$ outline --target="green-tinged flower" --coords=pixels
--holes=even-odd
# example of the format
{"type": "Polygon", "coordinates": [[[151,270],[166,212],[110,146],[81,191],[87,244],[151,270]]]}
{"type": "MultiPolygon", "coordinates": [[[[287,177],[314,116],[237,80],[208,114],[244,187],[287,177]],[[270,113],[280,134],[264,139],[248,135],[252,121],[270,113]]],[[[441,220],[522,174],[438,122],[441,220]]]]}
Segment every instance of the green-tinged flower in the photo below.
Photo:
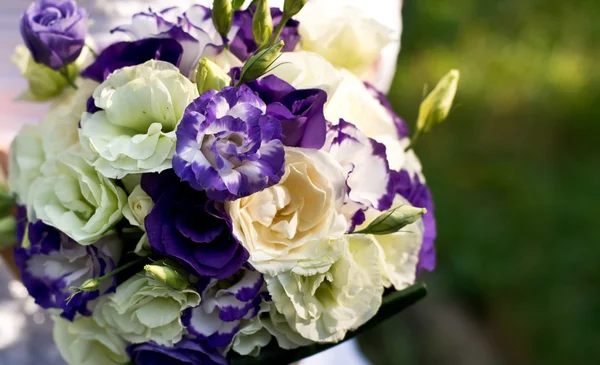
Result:
{"type": "Polygon", "coordinates": [[[432,127],[444,121],[450,112],[458,86],[460,75],[459,70],[451,70],[440,80],[432,92],[422,101],[419,111],[419,115],[417,123],[417,129],[421,132],[426,132],[430,131],[432,127]]]}
{"type": "Polygon", "coordinates": [[[257,3],[255,12],[253,17],[252,32],[255,43],[260,46],[267,43],[271,37],[273,32],[273,23],[269,5],[267,0],[259,0],[257,3]]]}
{"type": "Polygon", "coordinates": [[[124,191],[111,180],[98,173],[90,163],[88,159],[73,149],[62,153],[42,166],[42,176],[36,179],[31,186],[28,202],[28,210],[31,220],[39,219],[63,232],[81,244],[91,244],[110,232],[114,225],[121,220],[123,207],[127,204],[127,197],[124,191]]]}
{"type": "Polygon", "coordinates": [[[399,231],[408,225],[414,223],[422,217],[427,211],[425,208],[417,208],[407,204],[406,205],[402,205],[382,213],[376,218],[365,228],[355,232],[356,233],[380,235],[385,235],[395,233],[399,231]]]}
{"type": "Polygon", "coordinates": [[[130,359],[126,351],[127,343],[118,335],[98,325],[92,317],[80,317],[71,322],[60,317],[56,316],[54,325],[53,336],[60,353],[68,365],[108,365],[129,364],[130,359]]]}
{"type": "Polygon", "coordinates": [[[290,18],[294,16],[300,12],[307,2],[309,0],[285,0],[284,5],[283,11],[284,15],[288,18],[290,18]]]}
{"type": "Polygon", "coordinates": [[[29,87],[18,99],[28,101],[41,102],[49,100],[59,95],[76,78],[78,71],[88,63],[91,55],[90,51],[84,48],[76,62],[71,64],[60,70],[56,71],[43,64],[36,63],[33,59],[28,49],[23,45],[18,45],[11,59],[18,68],[22,76],[28,81],[29,87]]]}
{"type": "Polygon", "coordinates": [[[212,18],[213,22],[218,32],[225,38],[232,26],[233,18],[233,9],[231,0],[213,0],[212,18]]]}
{"type": "Polygon", "coordinates": [[[91,151],[97,158],[94,163],[97,170],[105,176],[112,178],[121,178],[129,174],[149,172],[159,172],[171,167],[171,160],[175,147],[175,129],[187,105],[199,95],[195,85],[179,72],[178,68],[167,62],[151,60],[141,65],[126,67],[116,71],[93,92],[94,102],[101,110],[93,114],[85,113],[82,118],[80,135],[83,147],[91,151]]]}
{"type": "Polygon", "coordinates": [[[10,147],[9,154],[9,169],[8,184],[12,193],[16,195],[17,202],[20,204],[26,204],[31,186],[36,179],[41,176],[41,167],[45,161],[45,156],[42,145],[42,137],[38,127],[30,125],[24,125],[14,139],[10,147]]]}
{"type": "Polygon", "coordinates": [[[306,339],[319,342],[337,342],[344,338],[347,331],[357,328],[373,317],[381,305],[383,290],[383,284],[379,264],[377,247],[369,237],[361,235],[350,235],[343,238],[344,250],[342,256],[332,265],[329,271],[310,276],[303,276],[287,272],[279,274],[275,277],[265,276],[269,291],[278,312],[283,314],[289,326],[306,339]]]}
{"type": "Polygon", "coordinates": [[[196,291],[189,289],[178,290],[169,286],[162,281],[156,279],[145,271],[132,277],[118,286],[115,293],[102,297],[93,315],[99,324],[118,333],[126,340],[132,343],[140,343],[152,341],[165,346],[172,346],[181,340],[184,332],[184,327],[181,320],[181,314],[185,309],[197,306],[200,302],[200,296],[196,291]]]}
{"type": "Polygon", "coordinates": [[[231,77],[220,67],[212,61],[204,57],[200,60],[196,75],[196,85],[200,95],[209,90],[221,91],[225,86],[229,86],[231,82],[231,77]]]}
{"type": "Polygon", "coordinates": [[[144,225],[144,220],[154,206],[152,199],[142,188],[141,185],[137,185],[129,195],[128,200],[128,204],[123,207],[123,214],[130,224],[134,226],[139,227],[143,230],[145,230],[144,225]]]}

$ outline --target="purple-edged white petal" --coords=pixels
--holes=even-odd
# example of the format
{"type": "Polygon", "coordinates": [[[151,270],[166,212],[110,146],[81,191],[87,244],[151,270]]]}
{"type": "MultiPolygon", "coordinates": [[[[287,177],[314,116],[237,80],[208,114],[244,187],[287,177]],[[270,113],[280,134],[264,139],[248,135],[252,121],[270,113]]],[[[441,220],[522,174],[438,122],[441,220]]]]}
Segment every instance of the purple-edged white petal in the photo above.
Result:
{"type": "Polygon", "coordinates": [[[387,160],[385,146],[365,135],[353,125],[341,119],[337,125],[330,126],[328,132],[324,149],[343,166],[347,174],[348,198],[345,203],[344,212],[352,223],[350,227],[355,227],[364,216],[357,212],[370,207],[381,211],[388,209],[391,205],[393,197],[390,181],[390,171],[387,160]]]}
{"type": "Polygon", "coordinates": [[[211,280],[202,292],[202,301],[199,306],[188,310],[182,315],[182,321],[190,333],[207,342],[210,346],[221,347],[229,345],[239,330],[242,319],[250,319],[255,317],[266,293],[263,276],[258,272],[247,268],[243,268],[231,278],[219,281],[211,280]]]}
{"type": "Polygon", "coordinates": [[[219,201],[232,200],[250,195],[278,183],[283,173],[285,155],[282,142],[281,123],[278,119],[265,115],[266,107],[263,101],[249,88],[244,85],[238,88],[226,87],[218,93],[213,91],[205,93],[188,106],[178,127],[176,152],[173,161],[174,170],[181,179],[188,182],[196,190],[205,190],[210,198],[219,201]]]}

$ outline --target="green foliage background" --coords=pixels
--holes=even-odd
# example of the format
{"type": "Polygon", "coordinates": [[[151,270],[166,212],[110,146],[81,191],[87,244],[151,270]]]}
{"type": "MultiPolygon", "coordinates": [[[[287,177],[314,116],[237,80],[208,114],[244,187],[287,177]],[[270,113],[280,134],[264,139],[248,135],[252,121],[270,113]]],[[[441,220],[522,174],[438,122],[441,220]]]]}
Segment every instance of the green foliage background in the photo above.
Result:
{"type": "Polygon", "coordinates": [[[375,364],[600,364],[600,152],[600,21],[600,2],[596,0],[510,0],[492,1],[470,0],[406,0],[403,15],[405,26],[402,49],[390,99],[398,112],[413,126],[425,83],[431,86],[450,68],[461,69],[461,82],[455,108],[447,121],[421,140],[417,148],[436,202],[439,229],[437,270],[423,279],[429,283],[431,297],[360,339],[362,347],[375,364]],[[476,330],[468,331],[449,320],[440,325],[439,308],[458,308],[458,323],[467,323],[476,330]],[[447,349],[462,335],[469,346],[447,349]],[[482,350],[490,355],[474,361],[482,350]],[[490,348],[480,349],[482,339],[490,348]],[[451,328],[440,332],[438,325],[451,328]]]}

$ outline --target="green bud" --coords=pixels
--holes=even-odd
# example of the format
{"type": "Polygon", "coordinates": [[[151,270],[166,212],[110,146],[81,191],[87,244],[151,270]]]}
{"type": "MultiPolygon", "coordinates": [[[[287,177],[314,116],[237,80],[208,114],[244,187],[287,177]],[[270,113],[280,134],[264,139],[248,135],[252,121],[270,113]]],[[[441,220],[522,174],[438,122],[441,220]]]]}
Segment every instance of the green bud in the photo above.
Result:
{"type": "Polygon", "coordinates": [[[212,15],[212,19],[215,26],[217,30],[221,35],[225,37],[231,28],[232,24],[233,16],[233,9],[231,0],[214,0],[213,4],[212,15]]]}
{"type": "Polygon", "coordinates": [[[145,265],[144,268],[148,276],[165,284],[174,289],[181,290],[187,289],[189,286],[189,281],[187,277],[183,275],[173,266],[166,262],[158,262],[151,265],[145,265]]]}
{"type": "Polygon", "coordinates": [[[36,63],[33,59],[28,49],[24,46],[18,46],[15,51],[12,57],[12,61],[19,69],[23,77],[28,81],[29,89],[19,97],[19,99],[29,101],[47,101],[59,95],[65,87],[69,86],[69,80],[73,80],[76,76],[78,67],[74,64],[68,65],[65,69],[58,71],[53,70],[45,65],[36,63]]]}
{"type": "Polygon", "coordinates": [[[423,101],[420,106],[417,124],[417,128],[419,132],[426,132],[430,131],[432,127],[444,121],[448,115],[453,103],[454,98],[457,90],[460,74],[458,70],[450,70],[439,82],[431,93],[423,101]]]}
{"type": "Polygon", "coordinates": [[[249,58],[244,65],[242,69],[238,85],[258,79],[263,75],[268,72],[272,64],[276,61],[280,54],[280,52],[284,45],[284,41],[280,41],[265,49],[260,51],[249,58]]]}
{"type": "Polygon", "coordinates": [[[232,0],[232,6],[233,10],[240,10],[245,2],[245,0],[232,0]]]}
{"type": "Polygon", "coordinates": [[[428,211],[424,208],[418,208],[408,205],[402,205],[402,206],[389,210],[383,213],[378,217],[364,229],[360,231],[354,232],[355,233],[365,234],[384,235],[395,233],[399,231],[406,226],[415,222],[424,214],[428,211]]]}
{"type": "Polygon", "coordinates": [[[305,6],[307,0],[285,0],[284,4],[283,15],[284,13],[284,18],[288,18],[288,19],[294,16],[299,13],[301,9],[305,6]]]}
{"type": "Polygon", "coordinates": [[[256,10],[253,17],[253,26],[252,30],[254,39],[257,45],[261,46],[267,43],[271,37],[273,30],[273,23],[269,5],[267,0],[259,0],[256,6],[256,10]]]}
{"type": "Polygon", "coordinates": [[[100,284],[103,280],[102,278],[92,278],[85,281],[84,281],[82,285],[78,287],[70,287],[69,290],[73,291],[69,297],[67,299],[67,303],[71,301],[75,296],[83,292],[91,292],[99,290],[100,284]]]}
{"type": "Polygon", "coordinates": [[[225,87],[230,85],[231,81],[231,77],[221,68],[218,65],[206,58],[202,58],[199,63],[196,76],[196,85],[200,95],[209,90],[215,90],[219,91],[225,87]]]}

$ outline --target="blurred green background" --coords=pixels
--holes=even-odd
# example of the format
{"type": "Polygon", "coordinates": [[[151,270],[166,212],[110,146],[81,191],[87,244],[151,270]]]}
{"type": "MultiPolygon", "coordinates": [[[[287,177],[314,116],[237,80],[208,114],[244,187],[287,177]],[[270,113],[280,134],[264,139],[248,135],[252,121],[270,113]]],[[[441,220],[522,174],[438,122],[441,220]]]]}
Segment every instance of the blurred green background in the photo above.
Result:
{"type": "Polygon", "coordinates": [[[432,86],[451,68],[461,69],[461,80],[455,106],[448,120],[420,141],[417,149],[436,202],[439,232],[437,271],[421,278],[431,287],[428,299],[361,338],[361,347],[374,364],[532,364],[600,364],[600,231],[598,222],[600,203],[600,28],[600,0],[511,0],[491,1],[469,0],[406,0],[403,13],[404,23],[403,47],[390,97],[395,109],[414,126],[424,83],[432,86]]]}

